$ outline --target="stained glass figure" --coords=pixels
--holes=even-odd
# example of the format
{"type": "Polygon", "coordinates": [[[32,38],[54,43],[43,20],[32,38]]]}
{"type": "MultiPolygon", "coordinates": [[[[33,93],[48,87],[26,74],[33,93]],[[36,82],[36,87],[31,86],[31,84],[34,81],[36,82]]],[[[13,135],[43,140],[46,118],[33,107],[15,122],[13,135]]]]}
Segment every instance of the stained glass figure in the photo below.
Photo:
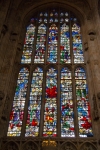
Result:
{"type": "Polygon", "coordinates": [[[60,20],[60,23],[63,23],[64,21],[64,19],[62,17],[60,20]]]}
{"type": "Polygon", "coordinates": [[[49,23],[52,23],[53,22],[53,18],[50,18],[49,23]]]}
{"type": "Polygon", "coordinates": [[[46,17],[49,15],[45,12],[44,15],[46,17]]]}
{"type": "Polygon", "coordinates": [[[67,11],[65,14],[66,18],[68,15],[67,11]]]}
{"type": "Polygon", "coordinates": [[[79,132],[79,136],[82,137],[93,137],[92,128],[91,119],[90,110],[90,106],[88,98],[88,89],[86,81],[86,77],[85,70],[83,68],[79,67],[78,67],[75,72],[76,88],[77,105],[78,116],[79,132]]]}
{"type": "Polygon", "coordinates": [[[57,72],[54,68],[50,68],[47,72],[46,79],[46,90],[45,105],[44,119],[44,123],[43,136],[46,137],[50,136],[52,137],[56,137],[57,135],[57,72]]]}
{"type": "Polygon", "coordinates": [[[70,39],[69,30],[69,26],[65,24],[64,23],[61,27],[61,32],[60,45],[60,63],[70,63],[71,62],[70,53],[70,39]]]}
{"type": "Polygon", "coordinates": [[[55,24],[52,24],[50,28],[49,29],[49,33],[48,46],[48,55],[47,62],[50,63],[57,63],[57,50],[58,46],[57,48],[58,44],[58,29],[55,24]]]}
{"type": "Polygon", "coordinates": [[[72,82],[71,71],[67,68],[63,68],[61,71],[61,137],[75,137],[74,128],[74,116],[73,107],[72,92],[72,82]]]}
{"type": "Polygon", "coordinates": [[[65,15],[64,14],[62,11],[60,14],[61,17],[65,15]]]}
{"type": "Polygon", "coordinates": [[[55,18],[54,22],[58,22],[58,20],[59,19],[55,18]]]}
{"type": "Polygon", "coordinates": [[[56,16],[54,17],[58,17],[58,13],[56,11],[54,15],[56,16]]]}
{"type": "Polygon", "coordinates": [[[21,132],[22,124],[24,113],[24,109],[26,98],[27,87],[28,81],[29,72],[27,68],[22,68],[20,71],[18,76],[17,85],[14,98],[13,103],[12,109],[10,114],[10,118],[8,130],[7,136],[20,136],[21,132]]]}
{"type": "Polygon", "coordinates": [[[39,20],[39,24],[40,23],[43,21],[41,17],[39,20]]]}
{"type": "Polygon", "coordinates": [[[73,49],[74,59],[74,63],[84,63],[84,58],[83,53],[82,42],[81,38],[80,27],[76,24],[75,23],[72,27],[72,31],[73,45],[73,49]]]}
{"type": "Polygon", "coordinates": [[[46,48],[46,26],[43,24],[41,24],[38,28],[37,40],[36,47],[35,56],[34,63],[44,63],[44,60],[46,48]]]}
{"type": "Polygon", "coordinates": [[[31,57],[33,49],[34,40],[35,30],[35,26],[32,24],[30,24],[27,28],[26,36],[25,39],[24,44],[22,57],[21,62],[22,64],[31,63],[31,57]]]}
{"type": "Polygon", "coordinates": [[[47,23],[47,19],[44,19],[44,22],[47,23]]]}
{"type": "Polygon", "coordinates": [[[29,102],[28,109],[28,113],[26,125],[26,132],[25,136],[31,136],[35,137],[39,135],[39,132],[40,118],[41,102],[42,98],[42,91],[43,75],[43,71],[42,69],[37,67],[33,73],[33,75],[31,85],[30,97],[29,102]]]}
{"type": "Polygon", "coordinates": [[[67,18],[66,17],[65,22],[69,22],[69,19],[67,18]]]}
{"type": "Polygon", "coordinates": [[[42,11],[40,14],[41,18],[43,15],[42,11]]]}
{"type": "Polygon", "coordinates": [[[54,16],[53,15],[52,11],[50,14],[50,17],[54,16]]]}

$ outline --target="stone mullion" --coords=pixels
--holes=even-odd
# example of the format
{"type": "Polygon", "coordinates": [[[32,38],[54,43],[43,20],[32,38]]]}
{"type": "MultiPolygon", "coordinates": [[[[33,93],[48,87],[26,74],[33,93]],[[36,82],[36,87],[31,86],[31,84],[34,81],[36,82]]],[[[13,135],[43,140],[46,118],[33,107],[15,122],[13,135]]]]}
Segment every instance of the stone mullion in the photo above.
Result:
{"type": "Polygon", "coordinates": [[[76,89],[75,76],[75,67],[73,64],[72,69],[72,94],[73,104],[74,108],[73,106],[74,116],[74,123],[75,133],[75,137],[79,138],[78,137],[78,119],[77,106],[77,102],[76,93],[76,89]]]}
{"type": "Polygon", "coordinates": [[[58,44],[57,57],[58,61],[57,59],[58,64],[60,64],[60,14],[58,14],[58,22],[59,20],[58,27],[58,44]]]}
{"type": "Polygon", "coordinates": [[[47,24],[47,29],[46,34],[47,32],[46,37],[46,46],[45,57],[45,61],[44,59],[45,65],[47,63],[48,53],[48,43],[49,31],[49,11],[48,11],[47,24]]]}
{"type": "Polygon", "coordinates": [[[70,38],[70,50],[71,60],[71,64],[74,64],[74,58],[73,49],[73,45],[72,32],[72,23],[70,19],[71,18],[71,14],[70,13],[69,18],[70,21],[69,26],[70,38]]]}
{"type": "Polygon", "coordinates": [[[26,132],[25,133],[26,125],[27,118],[28,112],[28,105],[30,98],[29,99],[30,95],[31,84],[32,76],[32,67],[31,65],[30,70],[29,76],[28,85],[27,92],[25,106],[24,111],[24,115],[22,124],[22,128],[21,137],[24,137],[26,132]]]}
{"type": "Polygon", "coordinates": [[[60,139],[61,135],[61,110],[60,106],[61,108],[60,99],[60,66],[58,66],[58,76],[57,83],[58,81],[57,86],[58,86],[57,91],[57,137],[59,137],[60,139]]]}
{"type": "Polygon", "coordinates": [[[46,82],[46,70],[44,67],[43,76],[43,84],[42,88],[43,86],[42,90],[43,88],[42,93],[41,107],[40,120],[40,124],[39,133],[39,137],[42,137],[43,133],[44,121],[44,117],[45,103],[45,96],[46,82]]]}
{"type": "MultiPolygon", "coordinates": [[[[57,88],[57,137],[59,137],[60,138],[61,135],[61,121],[60,120],[61,120],[61,108],[60,108],[60,65],[58,65],[57,69],[58,69],[58,76],[57,76],[58,78],[57,78],[57,86],[59,87],[57,88]]],[[[58,57],[58,61],[57,60],[58,64],[60,64],[60,21],[59,21],[59,24],[58,24],[58,50],[57,53],[58,53],[57,56],[58,57]],[[58,54],[59,54],[59,55],[58,54]]],[[[60,20],[59,18],[60,18],[60,15],[58,16],[58,18],[60,20]]]]}
{"type": "MultiPolygon", "coordinates": [[[[38,28],[38,21],[37,21],[35,26],[35,28],[36,26],[34,39],[33,48],[31,60],[31,64],[34,64],[34,61],[36,49],[37,40],[38,28]]],[[[38,15],[39,17],[39,14],[38,15]]]]}

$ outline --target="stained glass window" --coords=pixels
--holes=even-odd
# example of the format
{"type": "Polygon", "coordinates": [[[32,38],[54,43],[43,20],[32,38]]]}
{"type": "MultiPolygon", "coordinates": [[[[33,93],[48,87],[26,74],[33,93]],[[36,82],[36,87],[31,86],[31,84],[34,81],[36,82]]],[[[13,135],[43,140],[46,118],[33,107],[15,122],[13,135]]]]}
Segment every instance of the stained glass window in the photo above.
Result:
{"type": "Polygon", "coordinates": [[[42,24],[38,27],[38,31],[37,40],[36,47],[35,56],[34,63],[44,63],[45,52],[46,48],[46,26],[43,24],[42,24]]]}
{"type": "Polygon", "coordinates": [[[51,136],[53,137],[57,136],[57,72],[54,68],[50,68],[47,72],[46,79],[46,89],[45,104],[44,120],[44,123],[43,136],[51,136]]]}
{"type": "Polygon", "coordinates": [[[69,26],[65,24],[64,23],[61,27],[61,31],[60,44],[60,62],[63,63],[70,63],[71,62],[70,55],[70,39],[69,30],[69,26]]]}
{"type": "Polygon", "coordinates": [[[30,25],[28,25],[24,42],[23,47],[23,52],[20,65],[21,69],[18,76],[17,85],[10,115],[8,131],[6,136],[13,136],[38,137],[59,137],[63,138],[74,137],[93,137],[93,136],[90,107],[89,101],[87,80],[86,77],[86,71],[82,68],[86,68],[86,64],[84,64],[84,50],[82,46],[82,37],[81,33],[80,22],[74,14],[70,11],[59,7],[58,9],[47,8],[47,10],[38,11],[30,20],[30,25]],[[29,72],[27,68],[23,68],[23,64],[26,67],[28,63],[29,72]],[[28,75],[29,77],[29,83],[28,80],[28,75]]]}
{"type": "Polygon", "coordinates": [[[76,88],[77,105],[78,116],[79,132],[79,136],[82,137],[91,137],[93,136],[92,129],[91,119],[90,110],[90,106],[88,98],[88,88],[86,80],[86,74],[84,69],[80,67],[78,67],[75,72],[76,88]]]}
{"type": "Polygon", "coordinates": [[[17,83],[17,85],[14,98],[13,103],[12,109],[10,114],[10,118],[8,130],[7,136],[20,136],[21,132],[23,118],[24,114],[24,110],[26,98],[27,89],[28,81],[29,72],[27,68],[22,68],[19,73],[17,83]]]}
{"type": "Polygon", "coordinates": [[[58,29],[54,23],[52,26],[51,24],[51,27],[49,29],[49,34],[48,47],[48,55],[47,62],[50,63],[57,63],[57,56],[58,42],[58,29]]]}
{"type": "Polygon", "coordinates": [[[71,70],[70,72],[68,68],[63,68],[61,71],[61,86],[60,84],[61,90],[61,137],[73,137],[75,136],[74,129],[74,117],[73,106],[72,91],[72,81],[71,70]]]}
{"type": "Polygon", "coordinates": [[[76,24],[74,24],[72,28],[72,32],[73,44],[73,49],[74,59],[74,63],[84,63],[83,51],[82,44],[81,36],[80,31],[80,26],[79,26],[76,24]]]}
{"type": "Polygon", "coordinates": [[[24,42],[23,51],[22,60],[21,58],[21,63],[23,64],[26,63],[24,64],[31,63],[31,59],[33,48],[34,41],[35,31],[35,26],[32,24],[30,24],[27,28],[26,36],[24,42]]]}
{"type": "Polygon", "coordinates": [[[42,69],[37,67],[33,73],[33,75],[31,85],[30,97],[29,102],[28,109],[28,113],[26,125],[26,132],[25,136],[32,136],[34,137],[39,135],[39,132],[40,118],[41,102],[42,98],[42,91],[43,75],[43,71],[42,69]]]}

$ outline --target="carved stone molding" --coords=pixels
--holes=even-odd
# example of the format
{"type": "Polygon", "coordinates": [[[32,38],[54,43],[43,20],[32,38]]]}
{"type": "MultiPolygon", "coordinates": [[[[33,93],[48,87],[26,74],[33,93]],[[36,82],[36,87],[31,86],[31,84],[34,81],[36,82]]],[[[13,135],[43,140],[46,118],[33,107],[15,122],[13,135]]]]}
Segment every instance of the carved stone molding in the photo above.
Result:
{"type": "Polygon", "coordinates": [[[97,97],[100,101],[100,92],[98,94],[97,92],[97,97]]]}
{"type": "Polygon", "coordinates": [[[100,120],[99,119],[98,109],[96,99],[95,93],[93,96],[93,119],[96,121],[100,120]]]}
{"type": "Polygon", "coordinates": [[[68,142],[64,144],[61,148],[61,150],[78,150],[76,148],[72,143],[68,142]]]}
{"type": "Polygon", "coordinates": [[[91,30],[88,31],[88,36],[89,34],[90,41],[94,41],[95,38],[96,40],[96,32],[95,31],[91,29],[91,30]]]}
{"type": "Polygon", "coordinates": [[[88,49],[88,43],[86,41],[84,44],[84,50],[87,51],[88,49]]]}
{"type": "Polygon", "coordinates": [[[5,150],[19,150],[17,144],[14,143],[14,142],[11,142],[7,143],[7,144],[4,149],[5,150]]]}
{"type": "Polygon", "coordinates": [[[12,41],[16,41],[17,39],[18,34],[13,32],[12,32],[10,36],[10,40],[12,41]]]}
{"type": "Polygon", "coordinates": [[[7,25],[4,24],[1,31],[1,32],[4,36],[8,30],[8,29],[7,25]]]}
{"type": "Polygon", "coordinates": [[[36,144],[34,142],[30,141],[28,142],[23,146],[23,150],[38,150],[38,148],[36,144]]]}
{"type": "Polygon", "coordinates": [[[96,149],[93,145],[89,143],[86,143],[82,145],[80,149],[81,150],[96,150],[96,149]]]}

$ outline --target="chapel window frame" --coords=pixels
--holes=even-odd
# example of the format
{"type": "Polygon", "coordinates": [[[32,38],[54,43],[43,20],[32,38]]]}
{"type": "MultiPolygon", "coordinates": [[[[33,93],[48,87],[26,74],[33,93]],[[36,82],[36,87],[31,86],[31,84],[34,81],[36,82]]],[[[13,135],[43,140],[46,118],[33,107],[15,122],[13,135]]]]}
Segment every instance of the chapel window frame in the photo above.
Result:
{"type": "MultiPolygon", "coordinates": [[[[21,67],[19,68],[23,68],[23,66],[28,66],[29,70],[29,75],[28,84],[27,93],[24,111],[25,113],[26,114],[26,106],[28,111],[28,107],[27,104],[29,100],[29,98],[30,92],[29,92],[31,87],[32,75],[35,68],[41,66],[42,70],[43,68],[43,92],[42,90],[43,95],[41,105],[41,115],[40,124],[42,124],[40,127],[39,136],[40,137],[42,136],[43,130],[42,126],[43,124],[42,119],[44,115],[44,111],[42,112],[43,107],[44,103],[43,100],[45,97],[45,89],[44,87],[46,87],[46,73],[48,69],[51,66],[53,66],[53,68],[57,68],[58,72],[57,86],[58,92],[59,90],[57,99],[58,103],[58,104],[56,105],[60,107],[60,79],[61,69],[64,67],[68,68],[71,71],[72,75],[72,96],[73,104],[75,104],[76,106],[72,109],[74,109],[74,113],[75,113],[77,117],[76,117],[77,119],[74,119],[75,131],[75,138],[79,138],[78,127],[75,126],[78,126],[78,117],[77,107],[76,102],[77,103],[75,91],[76,91],[75,84],[75,69],[78,67],[84,68],[86,75],[86,81],[88,84],[87,73],[85,63],[74,63],[74,59],[73,48],[72,43],[73,45],[72,38],[72,27],[73,23],[71,23],[71,21],[68,23],[69,27],[69,31],[71,36],[70,37],[70,53],[71,63],[61,64],[60,61],[60,41],[61,35],[60,37],[61,30],[61,26],[64,24],[68,25],[67,24],[65,21],[62,23],[60,23],[60,11],[59,9],[58,16],[58,23],[54,22],[53,23],[49,23],[49,21],[48,21],[50,17],[48,14],[47,19],[47,24],[43,22],[39,23],[37,21],[36,26],[36,31],[34,40],[34,44],[31,59],[31,63],[29,64],[20,64],[21,67]],[[58,39],[57,43],[58,43],[57,49],[58,57],[57,55],[58,64],[47,64],[48,46],[48,42],[49,28],[50,28],[52,24],[58,25],[58,39]],[[46,35],[46,49],[44,62],[43,64],[39,63],[34,63],[34,59],[35,55],[36,47],[37,40],[38,28],[41,24],[44,24],[47,28],[46,35]],[[74,98],[75,96],[75,100],[74,98]]],[[[57,129],[59,128],[60,130],[58,132],[57,137],[61,137],[61,127],[60,118],[58,114],[57,119],[58,125],[57,129]]],[[[27,115],[25,115],[24,116],[23,122],[22,127],[22,131],[21,136],[25,136],[25,125],[23,125],[24,124],[27,117],[27,115]]],[[[83,57],[84,55],[84,47],[83,49],[83,57]]],[[[69,20],[70,18],[70,13],[69,14],[69,20]]],[[[70,12],[71,12],[72,11],[67,10],[70,12]]],[[[49,9],[48,12],[50,11],[49,9]]],[[[39,12],[38,15],[39,17],[39,12]]],[[[58,112],[58,107],[57,110],[58,112]]],[[[61,112],[61,107],[60,109],[61,112]]],[[[67,136],[66,138],[68,138],[67,136]]],[[[81,29],[81,26],[80,27],[81,29]]],[[[91,120],[92,122],[92,119],[91,120]]]]}

